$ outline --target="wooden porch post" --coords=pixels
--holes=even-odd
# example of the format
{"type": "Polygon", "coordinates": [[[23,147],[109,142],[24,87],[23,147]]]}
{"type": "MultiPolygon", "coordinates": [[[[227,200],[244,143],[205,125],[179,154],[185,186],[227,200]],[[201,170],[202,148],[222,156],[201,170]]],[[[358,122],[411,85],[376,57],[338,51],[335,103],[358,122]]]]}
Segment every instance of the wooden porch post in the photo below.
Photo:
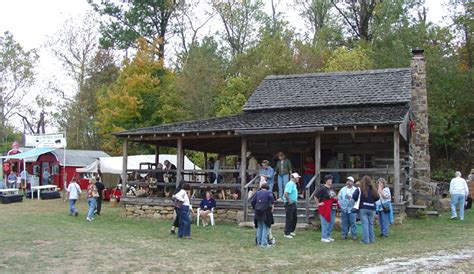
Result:
{"type": "Polygon", "coordinates": [[[394,201],[395,203],[399,203],[401,201],[400,196],[400,164],[399,143],[399,134],[398,130],[395,130],[394,133],[394,197],[394,201]]]}
{"type": "Polygon", "coordinates": [[[125,196],[126,196],[127,186],[127,177],[128,159],[128,140],[126,137],[123,142],[123,154],[122,173],[122,195],[125,196]]]}
{"type": "Polygon", "coordinates": [[[177,142],[177,166],[176,183],[176,187],[183,179],[183,153],[184,155],[183,150],[182,138],[180,137],[178,137],[177,142]]]}
{"type": "MultiPolygon", "coordinates": [[[[208,156],[207,152],[202,153],[204,154],[204,169],[207,170],[208,168],[208,156]]],[[[208,178],[208,174],[206,171],[204,174],[204,181],[207,182],[208,178]]]]}
{"type": "MultiPolygon", "coordinates": [[[[315,174],[320,175],[321,165],[321,134],[317,133],[315,137],[315,155],[314,157],[316,169],[315,167],[315,174]]],[[[321,180],[321,178],[319,178],[316,183],[316,187],[319,187],[321,180]]]]}
{"type": "Polygon", "coordinates": [[[155,164],[157,164],[158,166],[159,160],[160,150],[160,146],[157,144],[155,147],[155,164]]]}
{"type": "Polygon", "coordinates": [[[244,187],[247,183],[247,171],[246,173],[247,165],[247,139],[246,137],[242,137],[241,142],[241,163],[240,167],[241,187],[241,193],[242,199],[246,200],[246,197],[244,197],[244,191],[245,193],[244,187]]]}

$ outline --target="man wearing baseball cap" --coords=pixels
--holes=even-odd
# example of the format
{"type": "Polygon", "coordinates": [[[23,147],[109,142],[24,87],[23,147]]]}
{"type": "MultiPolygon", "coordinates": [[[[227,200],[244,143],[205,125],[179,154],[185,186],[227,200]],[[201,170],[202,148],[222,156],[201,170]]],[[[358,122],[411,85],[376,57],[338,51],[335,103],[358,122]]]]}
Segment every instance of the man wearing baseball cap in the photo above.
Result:
{"type": "Polygon", "coordinates": [[[285,225],[285,233],[284,237],[290,239],[296,236],[295,232],[297,221],[297,202],[298,196],[297,183],[301,177],[298,173],[292,173],[290,180],[285,186],[283,198],[285,205],[286,220],[285,225]]]}
{"type": "Polygon", "coordinates": [[[341,189],[338,195],[338,199],[341,210],[341,225],[342,239],[347,239],[349,231],[353,240],[357,240],[356,218],[356,214],[354,209],[353,209],[355,201],[353,200],[352,195],[356,188],[354,185],[354,179],[352,176],[348,176],[346,182],[346,186],[341,189]]]}

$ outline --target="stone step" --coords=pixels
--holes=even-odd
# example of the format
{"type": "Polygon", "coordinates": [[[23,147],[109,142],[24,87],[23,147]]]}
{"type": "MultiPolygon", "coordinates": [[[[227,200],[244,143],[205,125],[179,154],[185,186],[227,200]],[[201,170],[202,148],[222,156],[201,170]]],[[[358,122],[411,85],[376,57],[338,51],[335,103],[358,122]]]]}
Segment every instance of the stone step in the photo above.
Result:
{"type": "MultiPolygon", "coordinates": [[[[275,213],[273,214],[274,222],[277,223],[285,223],[286,217],[287,216],[283,213],[275,213]]],[[[297,214],[298,222],[301,223],[306,223],[306,214],[297,214]]],[[[249,219],[247,220],[253,220],[254,215],[253,213],[249,213],[248,216],[249,219]]],[[[315,216],[314,212],[309,214],[309,219],[313,219],[315,216]]]]}
{"type": "MultiPolygon", "coordinates": [[[[305,230],[311,228],[311,225],[306,223],[297,223],[296,229],[299,230],[305,230]]],[[[254,222],[241,222],[240,224],[239,222],[239,227],[246,228],[254,228],[254,222]]],[[[272,225],[272,229],[284,229],[285,225],[285,223],[281,222],[276,222],[276,223],[272,225]]]]}
{"type": "Polygon", "coordinates": [[[426,211],[427,218],[428,217],[432,218],[436,218],[440,217],[440,215],[438,211],[426,211]]]}

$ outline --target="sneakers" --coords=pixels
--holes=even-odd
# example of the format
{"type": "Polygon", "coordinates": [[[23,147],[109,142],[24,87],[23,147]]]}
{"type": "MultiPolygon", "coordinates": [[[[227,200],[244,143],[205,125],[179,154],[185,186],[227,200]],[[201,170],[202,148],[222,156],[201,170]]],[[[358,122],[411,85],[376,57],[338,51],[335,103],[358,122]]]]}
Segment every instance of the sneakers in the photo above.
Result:
{"type": "Polygon", "coordinates": [[[293,236],[291,235],[284,235],[284,238],[291,239],[293,239],[293,236]]]}
{"type": "Polygon", "coordinates": [[[76,212],[73,214],[76,218],[78,216],[78,212],[76,212]]]}
{"type": "Polygon", "coordinates": [[[295,232],[291,232],[290,235],[294,237],[296,236],[296,233],[295,232]]]}
{"type": "Polygon", "coordinates": [[[283,202],[283,199],[282,198],[278,198],[277,201],[278,202],[283,202]]]}
{"type": "Polygon", "coordinates": [[[458,218],[455,216],[453,216],[449,219],[452,220],[456,220],[458,218]]]}
{"type": "Polygon", "coordinates": [[[93,219],[88,217],[85,219],[90,222],[92,222],[93,219]]]}
{"type": "Polygon", "coordinates": [[[332,238],[327,238],[327,240],[331,241],[329,242],[334,242],[336,240],[332,238]]]}
{"type": "Polygon", "coordinates": [[[326,243],[331,243],[331,240],[327,239],[321,239],[321,242],[326,243]]]}

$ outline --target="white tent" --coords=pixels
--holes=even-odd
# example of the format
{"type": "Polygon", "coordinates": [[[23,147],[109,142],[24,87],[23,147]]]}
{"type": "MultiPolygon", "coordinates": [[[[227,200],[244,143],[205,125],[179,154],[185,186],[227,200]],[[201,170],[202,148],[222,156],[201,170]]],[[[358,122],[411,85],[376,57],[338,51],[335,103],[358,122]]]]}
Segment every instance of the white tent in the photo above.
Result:
{"type": "MultiPolygon", "coordinates": [[[[104,174],[114,174],[118,175],[122,174],[122,167],[123,159],[122,155],[117,157],[101,157],[89,165],[83,168],[75,169],[79,173],[97,173],[99,169],[104,174]]],[[[140,163],[155,163],[155,155],[136,155],[134,156],[128,156],[127,169],[140,169],[140,163]]],[[[177,156],[169,154],[159,154],[159,160],[161,164],[166,160],[175,165],[176,165],[177,161],[177,156]]],[[[200,170],[200,168],[193,163],[187,156],[185,156],[184,163],[184,168],[187,170],[200,170]]]]}

